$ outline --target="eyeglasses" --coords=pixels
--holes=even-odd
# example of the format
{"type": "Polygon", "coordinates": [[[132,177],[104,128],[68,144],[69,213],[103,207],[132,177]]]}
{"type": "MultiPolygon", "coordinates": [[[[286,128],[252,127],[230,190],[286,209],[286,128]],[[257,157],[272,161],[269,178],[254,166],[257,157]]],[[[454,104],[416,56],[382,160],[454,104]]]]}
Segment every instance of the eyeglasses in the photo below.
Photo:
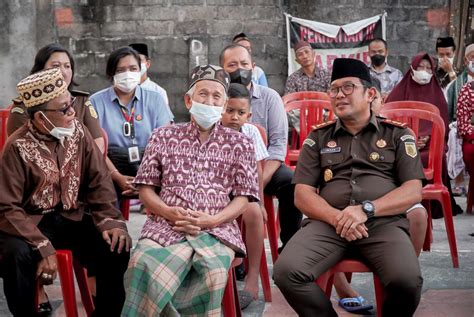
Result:
{"type": "Polygon", "coordinates": [[[345,96],[351,95],[354,91],[354,88],[357,87],[363,87],[362,85],[358,85],[353,83],[346,83],[339,87],[332,87],[328,90],[328,94],[330,98],[335,98],[338,94],[340,89],[345,96]]]}
{"type": "Polygon", "coordinates": [[[47,111],[58,112],[63,113],[64,116],[68,114],[73,106],[76,99],[76,97],[74,97],[69,104],[66,104],[66,107],[61,109],[45,109],[42,111],[47,111]]]}

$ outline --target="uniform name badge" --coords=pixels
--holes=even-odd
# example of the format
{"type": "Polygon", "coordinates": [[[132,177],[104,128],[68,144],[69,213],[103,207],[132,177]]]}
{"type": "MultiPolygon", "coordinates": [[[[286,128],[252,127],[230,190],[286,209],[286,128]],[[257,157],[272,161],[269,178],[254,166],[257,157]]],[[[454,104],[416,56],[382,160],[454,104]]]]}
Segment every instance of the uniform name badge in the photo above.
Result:
{"type": "Polygon", "coordinates": [[[140,160],[140,155],[138,146],[133,146],[128,148],[129,159],[129,163],[133,163],[141,161],[140,160]]]}

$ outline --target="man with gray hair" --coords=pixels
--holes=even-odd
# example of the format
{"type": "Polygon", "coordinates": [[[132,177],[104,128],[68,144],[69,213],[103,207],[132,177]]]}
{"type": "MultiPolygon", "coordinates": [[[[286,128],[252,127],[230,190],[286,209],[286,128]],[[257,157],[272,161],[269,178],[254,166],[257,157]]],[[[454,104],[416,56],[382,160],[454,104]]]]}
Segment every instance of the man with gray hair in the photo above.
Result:
{"type": "Polygon", "coordinates": [[[191,122],[173,125],[156,129],[150,139],[142,162],[134,182],[139,188],[140,198],[150,213],[144,225],[139,242],[133,253],[125,279],[127,297],[122,316],[170,316],[181,315],[220,316],[222,299],[230,266],[235,254],[245,255],[245,248],[235,219],[247,208],[248,202],[259,201],[257,171],[253,141],[239,132],[218,124],[226,102],[230,76],[220,67],[209,65],[195,67],[191,74],[189,90],[184,98],[186,107],[191,113],[191,122]]]}

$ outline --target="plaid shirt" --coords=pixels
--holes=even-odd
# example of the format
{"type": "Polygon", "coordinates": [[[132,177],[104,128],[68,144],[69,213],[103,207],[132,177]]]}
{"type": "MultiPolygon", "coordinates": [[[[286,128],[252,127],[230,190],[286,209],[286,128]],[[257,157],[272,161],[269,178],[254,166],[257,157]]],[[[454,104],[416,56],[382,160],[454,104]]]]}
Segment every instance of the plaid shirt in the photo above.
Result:
{"type": "MultiPolygon", "coordinates": [[[[237,131],[216,124],[208,138],[202,145],[199,139],[199,129],[194,122],[182,124],[177,124],[157,129],[153,133],[148,143],[140,168],[134,181],[138,185],[142,184],[155,186],[160,188],[159,196],[165,204],[205,212],[214,215],[222,211],[231,201],[231,197],[246,196],[252,201],[258,201],[259,197],[258,192],[257,172],[254,147],[252,140],[237,131]]],[[[174,230],[167,220],[159,216],[152,215],[147,218],[141,233],[141,239],[148,238],[165,247],[179,242],[184,238],[183,234],[174,230]]],[[[230,223],[223,223],[217,227],[202,230],[209,233],[237,252],[245,254],[245,249],[239,229],[235,220],[230,223]]]]}
{"type": "Polygon", "coordinates": [[[395,68],[385,64],[385,68],[379,73],[370,66],[370,74],[379,80],[381,84],[381,88],[382,94],[389,94],[398,83],[400,82],[403,77],[403,75],[401,71],[395,68]]]}

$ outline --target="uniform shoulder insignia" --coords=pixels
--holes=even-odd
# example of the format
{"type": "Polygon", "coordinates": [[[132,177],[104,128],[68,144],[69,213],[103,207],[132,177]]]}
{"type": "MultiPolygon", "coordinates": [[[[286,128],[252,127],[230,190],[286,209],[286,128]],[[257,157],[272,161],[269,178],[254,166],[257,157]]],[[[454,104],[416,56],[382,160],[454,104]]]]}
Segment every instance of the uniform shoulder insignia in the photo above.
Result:
{"type": "Polygon", "coordinates": [[[95,109],[90,102],[91,101],[87,101],[85,104],[89,110],[91,117],[94,117],[92,118],[97,119],[98,117],[98,115],[95,109]]]}
{"type": "Polygon", "coordinates": [[[398,121],[392,120],[385,118],[383,118],[381,122],[387,124],[403,128],[406,128],[408,124],[404,123],[398,121]]]}
{"type": "Polygon", "coordinates": [[[72,95],[77,96],[88,96],[89,94],[90,93],[78,90],[73,90],[71,91],[72,95]]]}
{"type": "Polygon", "coordinates": [[[18,107],[15,107],[11,108],[10,113],[16,113],[23,114],[25,112],[23,108],[16,106],[18,107]]]}
{"type": "Polygon", "coordinates": [[[312,131],[314,131],[331,125],[336,123],[336,120],[330,120],[332,121],[328,121],[315,125],[312,126],[312,131]]]}

